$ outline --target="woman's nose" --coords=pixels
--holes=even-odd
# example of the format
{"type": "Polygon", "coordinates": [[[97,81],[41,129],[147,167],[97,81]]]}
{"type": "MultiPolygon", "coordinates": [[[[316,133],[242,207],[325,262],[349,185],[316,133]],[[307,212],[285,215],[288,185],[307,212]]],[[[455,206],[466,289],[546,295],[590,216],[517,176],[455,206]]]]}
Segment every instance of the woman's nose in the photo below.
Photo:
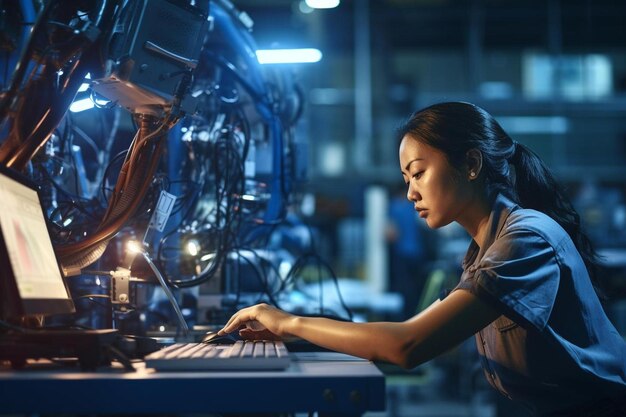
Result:
{"type": "Polygon", "coordinates": [[[415,202],[417,201],[419,197],[419,193],[410,185],[409,184],[407,191],[407,199],[410,201],[415,202]]]}

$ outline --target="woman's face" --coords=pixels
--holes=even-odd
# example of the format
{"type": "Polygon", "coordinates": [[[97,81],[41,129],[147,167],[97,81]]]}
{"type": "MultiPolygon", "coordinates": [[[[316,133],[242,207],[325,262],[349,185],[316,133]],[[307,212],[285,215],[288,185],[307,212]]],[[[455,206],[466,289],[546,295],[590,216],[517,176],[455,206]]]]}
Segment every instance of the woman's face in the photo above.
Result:
{"type": "Polygon", "coordinates": [[[404,180],[408,187],[407,197],[413,204],[420,217],[424,218],[430,228],[438,228],[458,220],[469,203],[473,194],[465,175],[454,169],[449,163],[444,153],[430,146],[417,141],[407,135],[402,139],[399,152],[400,167],[404,180]]]}

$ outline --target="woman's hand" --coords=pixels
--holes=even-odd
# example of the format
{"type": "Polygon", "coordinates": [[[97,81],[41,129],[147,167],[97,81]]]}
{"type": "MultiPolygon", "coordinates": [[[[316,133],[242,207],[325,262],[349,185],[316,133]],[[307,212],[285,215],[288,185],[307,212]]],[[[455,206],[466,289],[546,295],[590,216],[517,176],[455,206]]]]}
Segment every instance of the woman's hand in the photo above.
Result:
{"type": "Polygon", "coordinates": [[[259,304],[241,310],[234,314],[227,323],[218,333],[220,335],[238,330],[241,337],[245,339],[256,340],[279,340],[290,335],[286,329],[295,316],[289,314],[266,304],[259,304]]]}

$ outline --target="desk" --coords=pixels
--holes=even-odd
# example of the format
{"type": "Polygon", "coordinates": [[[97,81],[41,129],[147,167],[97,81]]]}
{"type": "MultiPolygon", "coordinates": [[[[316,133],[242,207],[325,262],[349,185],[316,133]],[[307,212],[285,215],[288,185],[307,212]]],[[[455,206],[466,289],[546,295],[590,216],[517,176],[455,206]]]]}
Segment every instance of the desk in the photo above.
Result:
{"type": "Polygon", "coordinates": [[[115,368],[86,372],[66,368],[44,369],[29,368],[18,371],[0,367],[0,414],[31,413],[119,414],[138,413],[270,413],[317,412],[325,414],[360,415],[367,411],[384,411],[385,393],[384,375],[370,362],[333,353],[317,352],[312,353],[292,353],[294,361],[287,370],[278,372],[158,372],[144,367],[142,362],[134,363],[138,372],[126,372],[115,368]]]}

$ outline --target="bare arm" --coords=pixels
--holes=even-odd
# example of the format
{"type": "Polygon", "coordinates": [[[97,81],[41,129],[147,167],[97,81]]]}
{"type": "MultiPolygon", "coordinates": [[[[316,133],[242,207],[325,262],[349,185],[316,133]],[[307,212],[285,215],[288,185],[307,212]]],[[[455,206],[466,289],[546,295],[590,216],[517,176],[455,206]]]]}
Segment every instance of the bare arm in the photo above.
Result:
{"type": "Polygon", "coordinates": [[[337,351],[372,360],[382,360],[397,364],[406,368],[412,368],[452,348],[496,319],[501,314],[466,290],[457,290],[440,302],[436,302],[418,315],[404,322],[397,323],[387,322],[358,323],[335,321],[330,319],[301,317],[291,315],[266,305],[258,305],[244,309],[235,314],[220,332],[226,333],[234,331],[244,326],[250,327],[241,334],[250,335],[256,331],[268,331],[279,336],[297,336],[320,346],[337,351]]]}

